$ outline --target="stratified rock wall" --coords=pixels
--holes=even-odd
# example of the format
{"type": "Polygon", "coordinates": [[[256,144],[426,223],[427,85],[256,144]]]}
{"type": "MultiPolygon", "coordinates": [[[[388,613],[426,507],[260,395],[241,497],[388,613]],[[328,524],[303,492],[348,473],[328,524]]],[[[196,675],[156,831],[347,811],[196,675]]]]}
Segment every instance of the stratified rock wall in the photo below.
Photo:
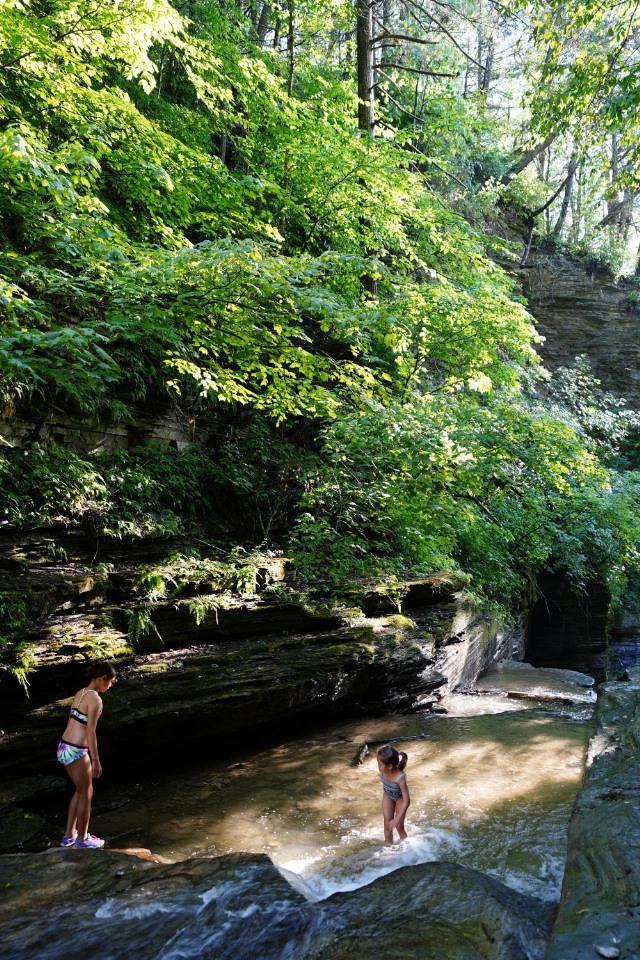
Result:
{"type": "Polygon", "coordinates": [[[83,454],[110,452],[117,449],[131,449],[152,441],[169,444],[181,449],[203,438],[196,431],[193,423],[173,409],[146,408],[136,417],[135,422],[120,422],[64,413],[53,407],[38,415],[31,409],[22,416],[6,417],[0,420],[0,438],[12,446],[21,447],[26,441],[37,442],[42,445],[56,444],[83,454]]]}
{"type": "MultiPolygon", "coordinates": [[[[105,715],[100,724],[100,758],[120,769],[199,751],[215,750],[220,737],[252,737],[289,724],[369,711],[380,713],[433,709],[443,692],[472,685],[479,673],[493,661],[511,657],[515,636],[469,603],[457,585],[435,578],[401,584],[402,613],[398,613],[398,601],[374,590],[361,599],[362,607],[335,610],[300,602],[228,597],[197,618],[186,602],[149,605],[157,631],[151,629],[133,648],[126,634],[111,630],[108,642],[121,672],[117,686],[105,698],[105,715]]],[[[6,732],[0,741],[0,772],[12,776],[57,771],[53,753],[65,724],[70,695],[80,686],[89,645],[99,643],[102,629],[92,630],[106,615],[114,622],[120,610],[103,602],[111,587],[106,585],[90,594],[96,605],[83,612],[62,603],[52,616],[56,624],[33,635],[37,660],[28,701],[17,688],[0,702],[0,724],[6,732]],[[71,623],[81,624],[85,635],[71,633],[71,623]]],[[[75,581],[69,580],[70,596],[83,598],[75,581]]],[[[63,586],[59,584],[52,603],[61,603],[63,586]]]]}
{"type": "Polygon", "coordinates": [[[560,366],[571,366],[577,356],[584,354],[590,359],[593,374],[601,380],[604,388],[628,400],[631,407],[640,408],[640,313],[629,297],[630,289],[602,271],[597,271],[568,257],[537,252],[531,256],[528,266],[514,271],[536,322],[536,328],[546,341],[537,347],[545,364],[551,371],[560,366]]]}

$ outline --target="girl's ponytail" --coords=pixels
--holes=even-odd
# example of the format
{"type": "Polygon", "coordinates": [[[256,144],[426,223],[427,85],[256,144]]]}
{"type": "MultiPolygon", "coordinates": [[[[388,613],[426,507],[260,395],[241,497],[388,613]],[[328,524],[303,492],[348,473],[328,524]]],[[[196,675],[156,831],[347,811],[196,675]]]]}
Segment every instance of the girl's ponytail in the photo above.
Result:
{"type": "Polygon", "coordinates": [[[407,754],[403,751],[399,751],[388,743],[379,749],[377,755],[384,764],[403,770],[406,765],[408,758],[407,754]]]}

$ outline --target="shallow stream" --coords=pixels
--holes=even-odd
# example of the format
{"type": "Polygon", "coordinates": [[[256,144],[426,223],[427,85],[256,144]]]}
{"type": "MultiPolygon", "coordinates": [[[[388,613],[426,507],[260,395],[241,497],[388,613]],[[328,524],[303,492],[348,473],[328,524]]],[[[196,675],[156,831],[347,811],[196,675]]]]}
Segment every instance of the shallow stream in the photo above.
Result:
{"type": "Polygon", "coordinates": [[[92,817],[91,829],[115,849],[145,847],[168,860],[241,851],[266,853],[310,899],[322,899],[337,891],[351,890],[402,866],[434,860],[454,861],[493,875],[515,889],[552,901],[559,898],[565,857],[567,827],[575,794],[580,787],[595,695],[582,677],[569,671],[537,670],[518,663],[496,667],[481,681],[482,693],[451,695],[444,703],[447,715],[416,714],[361,719],[324,726],[299,734],[293,729],[289,739],[272,747],[240,752],[232,742],[211,743],[211,757],[177,775],[160,772],[154,780],[141,780],[127,805],[92,817]],[[392,847],[382,844],[381,790],[375,757],[378,742],[388,741],[409,753],[407,772],[412,801],[406,820],[409,839],[392,847]],[[371,749],[361,766],[354,765],[357,752],[368,741],[371,749]]]}

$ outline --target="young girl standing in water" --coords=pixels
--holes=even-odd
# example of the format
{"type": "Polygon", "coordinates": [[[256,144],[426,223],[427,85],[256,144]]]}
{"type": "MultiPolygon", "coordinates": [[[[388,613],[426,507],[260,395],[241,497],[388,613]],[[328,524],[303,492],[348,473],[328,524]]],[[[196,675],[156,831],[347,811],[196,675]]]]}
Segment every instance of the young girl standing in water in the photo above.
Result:
{"type": "Polygon", "coordinates": [[[406,839],[407,835],[404,824],[406,813],[410,804],[410,798],[404,769],[408,759],[407,754],[387,744],[379,749],[377,755],[378,768],[383,788],[382,804],[384,823],[384,837],[386,842],[393,843],[393,830],[397,830],[400,841],[406,839]]]}
{"type": "Polygon", "coordinates": [[[111,687],[116,677],[116,671],[111,663],[96,663],[89,669],[87,686],[77,693],[73,699],[68,722],[57,750],[57,758],[64,766],[76,789],[69,808],[66,832],[60,845],[64,847],[89,848],[99,848],[104,845],[104,841],[88,833],[88,829],[93,791],[92,780],[101,776],[102,770],[97,749],[96,726],[102,711],[102,701],[100,695],[111,687]]]}

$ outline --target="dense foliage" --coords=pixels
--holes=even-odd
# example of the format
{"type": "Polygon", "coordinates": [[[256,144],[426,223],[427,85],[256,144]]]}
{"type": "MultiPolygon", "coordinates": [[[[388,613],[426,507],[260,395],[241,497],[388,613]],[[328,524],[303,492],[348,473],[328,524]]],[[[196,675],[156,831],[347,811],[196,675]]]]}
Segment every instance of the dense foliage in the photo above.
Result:
{"type": "MultiPolygon", "coordinates": [[[[552,189],[544,183],[497,186],[515,162],[504,122],[488,108],[492,51],[505,22],[453,5],[447,27],[433,5],[398,6],[381,36],[387,37],[377,90],[375,138],[358,126],[354,40],[357,7],[348,2],[286,5],[191,2],[175,7],[165,0],[5,0],[0,10],[0,291],[0,398],[5,416],[63,407],[70,415],[135,421],[150,403],[218,428],[186,453],[155,447],[91,456],[37,444],[0,453],[0,488],[5,519],[15,524],[80,523],[100,535],[151,535],[221,519],[237,537],[273,540],[291,553],[301,578],[331,580],[455,569],[481,601],[508,609],[544,565],[566,569],[579,586],[598,576],[619,590],[637,563],[639,482],[630,468],[636,422],[603,398],[583,367],[550,385],[536,373],[535,332],[509,277],[486,253],[499,247],[502,259],[521,255],[488,231],[504,201],[529,213],[552,189]],[[484,57],[474,87],[463,23],[477,22],[484,57]],[[420,40],[393,52],[409,31],[420,40]]],[[[549,103],[565,137],[581,119],[568,113],[580,63],[561,59],[557,5],[549,2],[531,26],[528,68],[542,37],[551,43],[544,67],[549,99],[531,103],[541,137],[550,130],[549,103]]],[[[633,81],[617,79],[592,92],[609,105],[633,81]]]]}

